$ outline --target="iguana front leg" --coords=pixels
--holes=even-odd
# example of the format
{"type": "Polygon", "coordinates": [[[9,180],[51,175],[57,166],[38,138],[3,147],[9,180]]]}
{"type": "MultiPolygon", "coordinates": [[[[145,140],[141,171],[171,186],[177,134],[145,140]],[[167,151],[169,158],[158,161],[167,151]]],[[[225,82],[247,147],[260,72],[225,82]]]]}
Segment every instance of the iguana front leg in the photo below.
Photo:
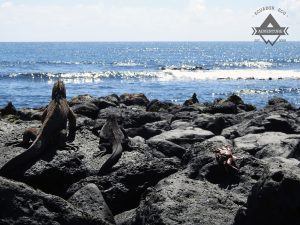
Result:
{"type": "Polygon", "coordinates": [[[38,128],[27,128],[23,134],[23,136],[22,140],[19,140],[6,143],[5,146],[23,147],[28,148],[30,146],[30,142],[34,141],[36,139],[38,132],[38,128]]]}
{"type": "Polygon", "coordinates": [[[80,147],[73,145],[75,144],[67,143],[67,132],[64,128],[64,130],[60,131],[58,137],[57,136],[58,141],[57,146],[58,144],[58,148],[65,150],[78,150],[79,148],[80,147]]]}

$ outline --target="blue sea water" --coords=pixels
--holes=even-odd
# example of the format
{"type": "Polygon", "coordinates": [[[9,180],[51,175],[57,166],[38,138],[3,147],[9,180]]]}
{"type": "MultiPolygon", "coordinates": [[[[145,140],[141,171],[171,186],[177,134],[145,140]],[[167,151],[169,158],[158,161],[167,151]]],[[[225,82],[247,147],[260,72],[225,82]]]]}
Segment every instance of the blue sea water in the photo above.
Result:
{"type": "Polygon", "coordinates": [[[300,42],[280,42],[273,46],[252,42],[138,42],[92,43],[81,43],[0,43],[0,108],[10,101],[19,108],[24,107],[37,107],[45,105],[49,102],[53,82],[58,79],[65,80],[68,98],[81,94],[89,94],[97,96],[104,96],[112,93],[116,94],[142,92],[150,99],[166,100],[181,103],[195,92],[202,102],[224,97],[232,93],[238,94],[248,103],[263,107],[269,99],[275,96],[284,97],[297,106],[300,106],[299,94],[300,90],[300,42]],[[242,79],[235,79],[233,74],[240,74],[242,79]],[[283,80],[278,74],[288,75],[283,80]],[[249,75],[243,77],[244,72],[249,75]]]}

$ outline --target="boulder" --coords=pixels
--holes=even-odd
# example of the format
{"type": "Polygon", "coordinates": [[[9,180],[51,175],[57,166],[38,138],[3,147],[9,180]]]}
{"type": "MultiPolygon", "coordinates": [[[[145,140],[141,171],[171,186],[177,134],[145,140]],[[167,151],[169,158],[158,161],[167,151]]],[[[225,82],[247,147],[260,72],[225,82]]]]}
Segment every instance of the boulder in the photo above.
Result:
{"type": "Polygon", "coordinates": [[[49,152],[43,155],[40,160],[39,160],[26,171],[23,178],[27,183],[36,188],[38,188],[46,192],[62,196],[69,186],[77,181],[86,177],[88,173],[88,171],[85,165],[82,160],[84,156],[81,154],[74,151],[68,151],[66,150],[58,151],[55,153],[48,150],[49,152]]]}
{"type": "Polygon", "coordinates": [[[162,120],[160,121],[159,121],[148,123],[144,125],[145,127],[157,130],[169,130],[171,129],[170,124],[171,123],[167,120],[162,120]]]}
{"type": "Polygon", "coordinates": [[[254,186],[247,202],[247,207],[240,210],[235,219],[235,225],[248,225],[252,224],[263,225],[280,225],[285,224],[294,225],[299,224],[300,219],[300,215],[299,211],[300,207],[300,176],[299,161],[294,159],[286,159],[278,157],[280,158],[270,158],[266,160],[269,166],[257,183],[254,186]]]}
{"type": "Polygon", "coordinates": [[[70,106],[79,105],[90,103],[94,104],[95,105],[100,109],[104,109],[108,107],[115,107],[119,105],[119,98],[118,96],[114,94],[107,96],[98,98],[87,94],[85,95],[81,95],[73,97],[69,102],[68,102],[70,106]]]}
{"type": "Polygon", "coordinates": [[[239,208],[238,198],[229,191],[219,189],[214,185],[205,181],[195,180],[188,178],[182,173],[176,173],[161,181],[153,188],[149,189],[147,194],[142,200],[137,210],[136,224],[153,225],[170,225],[179,224],[188,225],[193,224],[214,225],[220,225],[233,224],[235,215],[239,208]]]}
{"type": "Polygon", "coordinates": [[[138,128],[130,128],[126,130],[126,132],[129,137],[133,137],[138,136],[142,137],[146,139],[148,139],[154,136],[158,135],[163,132],[162,131],[158,129],[154,129],[144,125],[138,128]]]}
{"type": "Polygon", "coordinates": [[[88,213],[91,217],[96,219],[99,220],[104,220],[108,223],[112,224],[116,224],[115,223],[113,216],[106,203],[102,195],[102,194],[98,188],[95,184],[88,184],[82,188],[72,195],[68,200],[70,203],[82,211],[88,213]]]}
{"type": "Polygon", "coordinates": [[[171,126],[170,124],[172,130],[177,129],[184,129],[192,126],[193,124],[190,122],[185,121],[181,120],[174,120],[173,122],[172,120],[171,126]]]}
{"type": "Polygon", "coordinates": [[[149,112],[141,111],[127,111],[126,113],[122,114],[122,121],[121,121],[125,129],[126,128],[138,128],[148,123],[156,122],[162,120],[161,115],[158,113],[149,112]]]}
{"type": "Polygon", "coordinates": [[[107,96],[101,97],[99,98],[102,99],[103,99],[107,101],[116,105],[119,105],[120,101],[120,100],[119,96],[115,94],[112,94],[107,96]]]}
{"type": "Polygon", "coordinates": [[[91,217],[85,212],[81,210],[59,197],[44,193],[38,190],[35,190],[22,183],[16,182],[0,177],[0,224],[7,225],[29,224],[34,225],[58,225],[56,224],[65,225],[85,225],[104,224],[104,220],[101,218],[95,218],[91,217]]]}
{"type": "Polygon", "coordinates": [[[222,130],[233,125],[241,122],[241,119],[237,117],[239,116],[235,116],[228,114],[224,115],[225,114],[201,114],[196,117],[193,122],[194,126],[207,130],[208,130],[212,132],[217,135],[221,134],[222,130]]]}
{"type": "Polygon", "coordinates": [[[221,136],[216,136],[201,143],[197,143],[190,147],[184,156],[183,164],[187,165],[186,172],[187,176],[192,179],[206,181],[216,185],[220,188],[230,190],[230,192],[238,197],[240,205],[245,205],[249,194],[250,194],[253,186],[262,175],[266,167],[266,163],[248,154],[237,149],[233,149],[233,154],[236,158],[235,163],[238,170],[227,170],[217,162],[215,152],[219,148],[223,146],[232,144],[230,140],[228,140],[221,136]]]}
{"type": "Polygon", "coordinates": [[[133,151],[131,152],[123,152],[122,156],[117,164],[115,165],[110,174],[101,177],[93,176],[88,177],[72,185],[69,189],[67,193],[68,196],[73,194],[80,189],[89,183],[94,183],[101,190],[108,205],[114,215],[124,212],[137,207],[139,203],[141,196],[147,188],[155,185],[162,179],[178,171],[181,162],[177,159],[171,158],[157,158],[153,156],[150,149],[140,149],[146,152],[133,151]]]}
{"type": "Polygon", "coordinates": [[[256,110],[256,107],[248,104],[245,104],[242,99],[238,96],[234,94],[225,99],[220,100],[216,100],[210,107],[210,113],[215,113],[234,114],[238,113],[241,111],[251,111],[256,110]]]}
{"type": "Polygon", "coordinates": [[[172,122],[176,120],[179,120],[187,122],[193,122],[199,115],[199,111],[180,111],[178,112],[177,112],[172,116],[171,121],[172,122]]]}
{"type": "Polygon", "coordinates": [[[269,116],[265,119],[264,126],[266,131],[275,131],[287,133],[300,133],[300,128],[299,124],[300,124],[296,115],[295,114],[281,113],[277,113],[279,114],[274,114],[269,116]]]}
{"type": "Polygon", "coordinates": [[[247,134],[251,134],[262,133],[268,131],[273,131],[277,132],[277,131],[291,134],[293,133],[295,134],[300,133],[300,122],[297,113],[293,111],[287,111],[280,109],[275,111],[274,108],[265,108],[267,109],[262,109],[258,111],[250,112],[243,115],[242,120],[238,123],[237,123],[230,127],[224,128],[221,134],[227,138],[233,139],[234,138],[244,136],[247,134]]]}
{"type": "Polygon", "coordinates": [[[165,156],[170,157],[176,156],[180,158],[182,158],[183,155],[186,151],[186,149],[172,142],[166,140],[160,139],[151,139],[146,142],[151,148],[155,148],[158,151],[162,152],[165,156]]]}
{"type": "Polygon", "coordinates": [[[74,97],[68,102],[69,106],[80,105],[78,104],[92,103],[94,101],[96,101],[96,97],[92,96],[88,94],[84,94],[86,95],[79,95],[74,97]]]}
{"type": "Polygon", "coordinates": [[[177,106],[170,102],[163,102],[156,99],[149,102],[149,103],[146,108],[146,111],[153,112],[167,112],[171,110],[177,106]]]}
{"type": "Polygon", "coordinates": [[[258,158],[267,158],[271,157],[280,156],[286,158],[295,158],[300,159],[299,149],[300,143],[300,134],[287,134],[279,132],[266,132],[261,134],[250,134],[234,139],[234,145],[237,150],[247,152],[252,155],[258,158]]]}
{"type": "Polygon", "coordinates": [[[283,108],[289,110],[295,110],[295,108],[286,100],[282,98],[278,97],[275,97],[271,99],[268,102],[267,107],[279,108],[283,108]]]}
{"type": "Polygon", "coordinates": [[[116,224],[119,225],[132,225],[137,223],[135,222],[136,216],[136,209],[131,209],[133,210],[126,211],[122,213],[115,216],[116,224]]]}
{"type": "Polygon", "coordinates": [[[147,106],[149,103],[149,101],[146,96],[142,93],[135,94],[131,94],[125,93],[120,96],[120,102],[128,106],[133,105],[147,106]]]}
{"type": "Polygon", "coordinates": [[[0,112],[2,116],[11,115],[17,115],[17,111],[15,107],[12,103],[13,102],[8,102],[8,103],[4,108],[0,109],[0,112]]]}
{"type": "Polygon", "coordinates": [[[210,111],[210,113],[215,113],[232,114],[237,114],[238,112],[238,110],[237,105],[231,102],[227,102],[225,101],[223,102],[218,102],[212,105],[210,111]]]}
{"type": "Polygon", "coordinates": [[[165,140],[173,142],[177,144],[188,143],[202,142],[202,141],[211,137],[215,135],[211,132],[206,130],[204,130],[200,128],[188,127],[184,129],[176,129],[164,132],[159,135],[153,137],[149,140],[165,140]]]}
{"type": "Polygon", "coordinates": [[[99,109],[95,104],[91,103],[81,103],[83,104],[79,104],[72,107],[72,109],[74,112],[74,113],[88,117],[92,119],[96,119],[98,115],[99,111],[99,109]]]}
{"type": "Polygon", "coordinates": [[[22,110],[18,111],[18,114],[21,120],[27,120],[25,121],[33,120],[37,120],[41,121],[43,112],[44,110],[44,108],[40,108],[42,109],[20,109],[22,110]]]}

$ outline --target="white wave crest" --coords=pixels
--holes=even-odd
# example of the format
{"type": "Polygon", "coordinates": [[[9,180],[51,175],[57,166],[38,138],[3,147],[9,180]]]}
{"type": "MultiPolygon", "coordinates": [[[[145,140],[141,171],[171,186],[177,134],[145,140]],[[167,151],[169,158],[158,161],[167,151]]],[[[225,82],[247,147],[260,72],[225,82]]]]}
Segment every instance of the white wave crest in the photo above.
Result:
{"type": "Polygon", "coordinates": [[[175,80],[211,80],[226,79],[230,80],[249,79],[259,79],[263,80],[274,79],[300,79],[300,71],[284,70],[265,70],[253,69],[251,70],[214,70],[192,71],[176,71],[168,70],[164,71],[164,74],[160,74],[159,77],[162,80],[168,81],[175,80]]]}
{"type": "Polygon", "coordinates": [[[244,68],[257,68],[259,69],[264,68],[268,68],[272,67],[273,64],[271,62],[263,61],[254,61],[256,62],[250,61],[242,61],[240,62],[227,62],[223,63],[223,66],[226,67],[244,68]]]}
{"type": "Polygon", "coordinates": [[[8,75],[12,78],[25,77],[34,79],[37,78],[47,78],[51,79],[56,78],[61,78],[65,80],[79,79],[88,80],[92,81],[96,79],[99,80],[108,78],[131,79],[155,79],[159,81],[180,81],[203,80],[216,80],[220,79],[237,80],[243,79],[247,80],[254,79],[260,80],[283,79],[300,79],[300,71],[284,70],[273,70],[253,69],[251,70],[201,70],[193,71],[171,70],[155,71],[151,72],[147,71],[142,72],[124,71],[107,71],[99,72],[57,73],[42,73],[14,74],[8,75]]]}

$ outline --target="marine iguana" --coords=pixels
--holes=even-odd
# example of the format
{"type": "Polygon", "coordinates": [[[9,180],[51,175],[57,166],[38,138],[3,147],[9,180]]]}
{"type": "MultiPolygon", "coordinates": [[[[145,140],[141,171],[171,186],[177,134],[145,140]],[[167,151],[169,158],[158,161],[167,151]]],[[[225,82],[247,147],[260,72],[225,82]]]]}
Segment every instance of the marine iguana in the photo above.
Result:
{"type": "Polygon", "coordinates": [[[56,147],[65,145],[67,141],[71,142],[75,139],[76,125],[76,119],[75,115],[68,105],[66,98],[66,91],[64,83],[61,81],[56,81],[53,87],[52,92],[52,99],[47,107],[44,111],[42,117],[42,125],[40,129],[30,128],[25,131],[23,135],[23,144],[29,143],[30,140],[34,140],[30,147],[25,151],[19,155],[7,162],[0,170],[0,175],[9,176],[10,173],[15,172],[20,169],[20,167],[30,163],[32,161],[36,160],[39,156],[45,152],[46,148],[52,145],[56,147]],[[67,137],[66,130],[68,120],[69,122],[69,132],[67,137]]]}
{"type": "Polygon", "coordinates": [[[103,150],[98,155],[102,156],[109,153],[112,151],[111,155],[104,164],[103,164],[98,173],[98,175],[103,175],[105,174],[117,163],[121,156],[123,151],[123,147],[122,145],[126,144],[127,146],[127,136],[124,130],[119,127],[117,120],[117,116],[115,115],[110,115],[107,119],[106,123],[103,126],[100,132],[100,135],[99,148],[103,150]]]}

